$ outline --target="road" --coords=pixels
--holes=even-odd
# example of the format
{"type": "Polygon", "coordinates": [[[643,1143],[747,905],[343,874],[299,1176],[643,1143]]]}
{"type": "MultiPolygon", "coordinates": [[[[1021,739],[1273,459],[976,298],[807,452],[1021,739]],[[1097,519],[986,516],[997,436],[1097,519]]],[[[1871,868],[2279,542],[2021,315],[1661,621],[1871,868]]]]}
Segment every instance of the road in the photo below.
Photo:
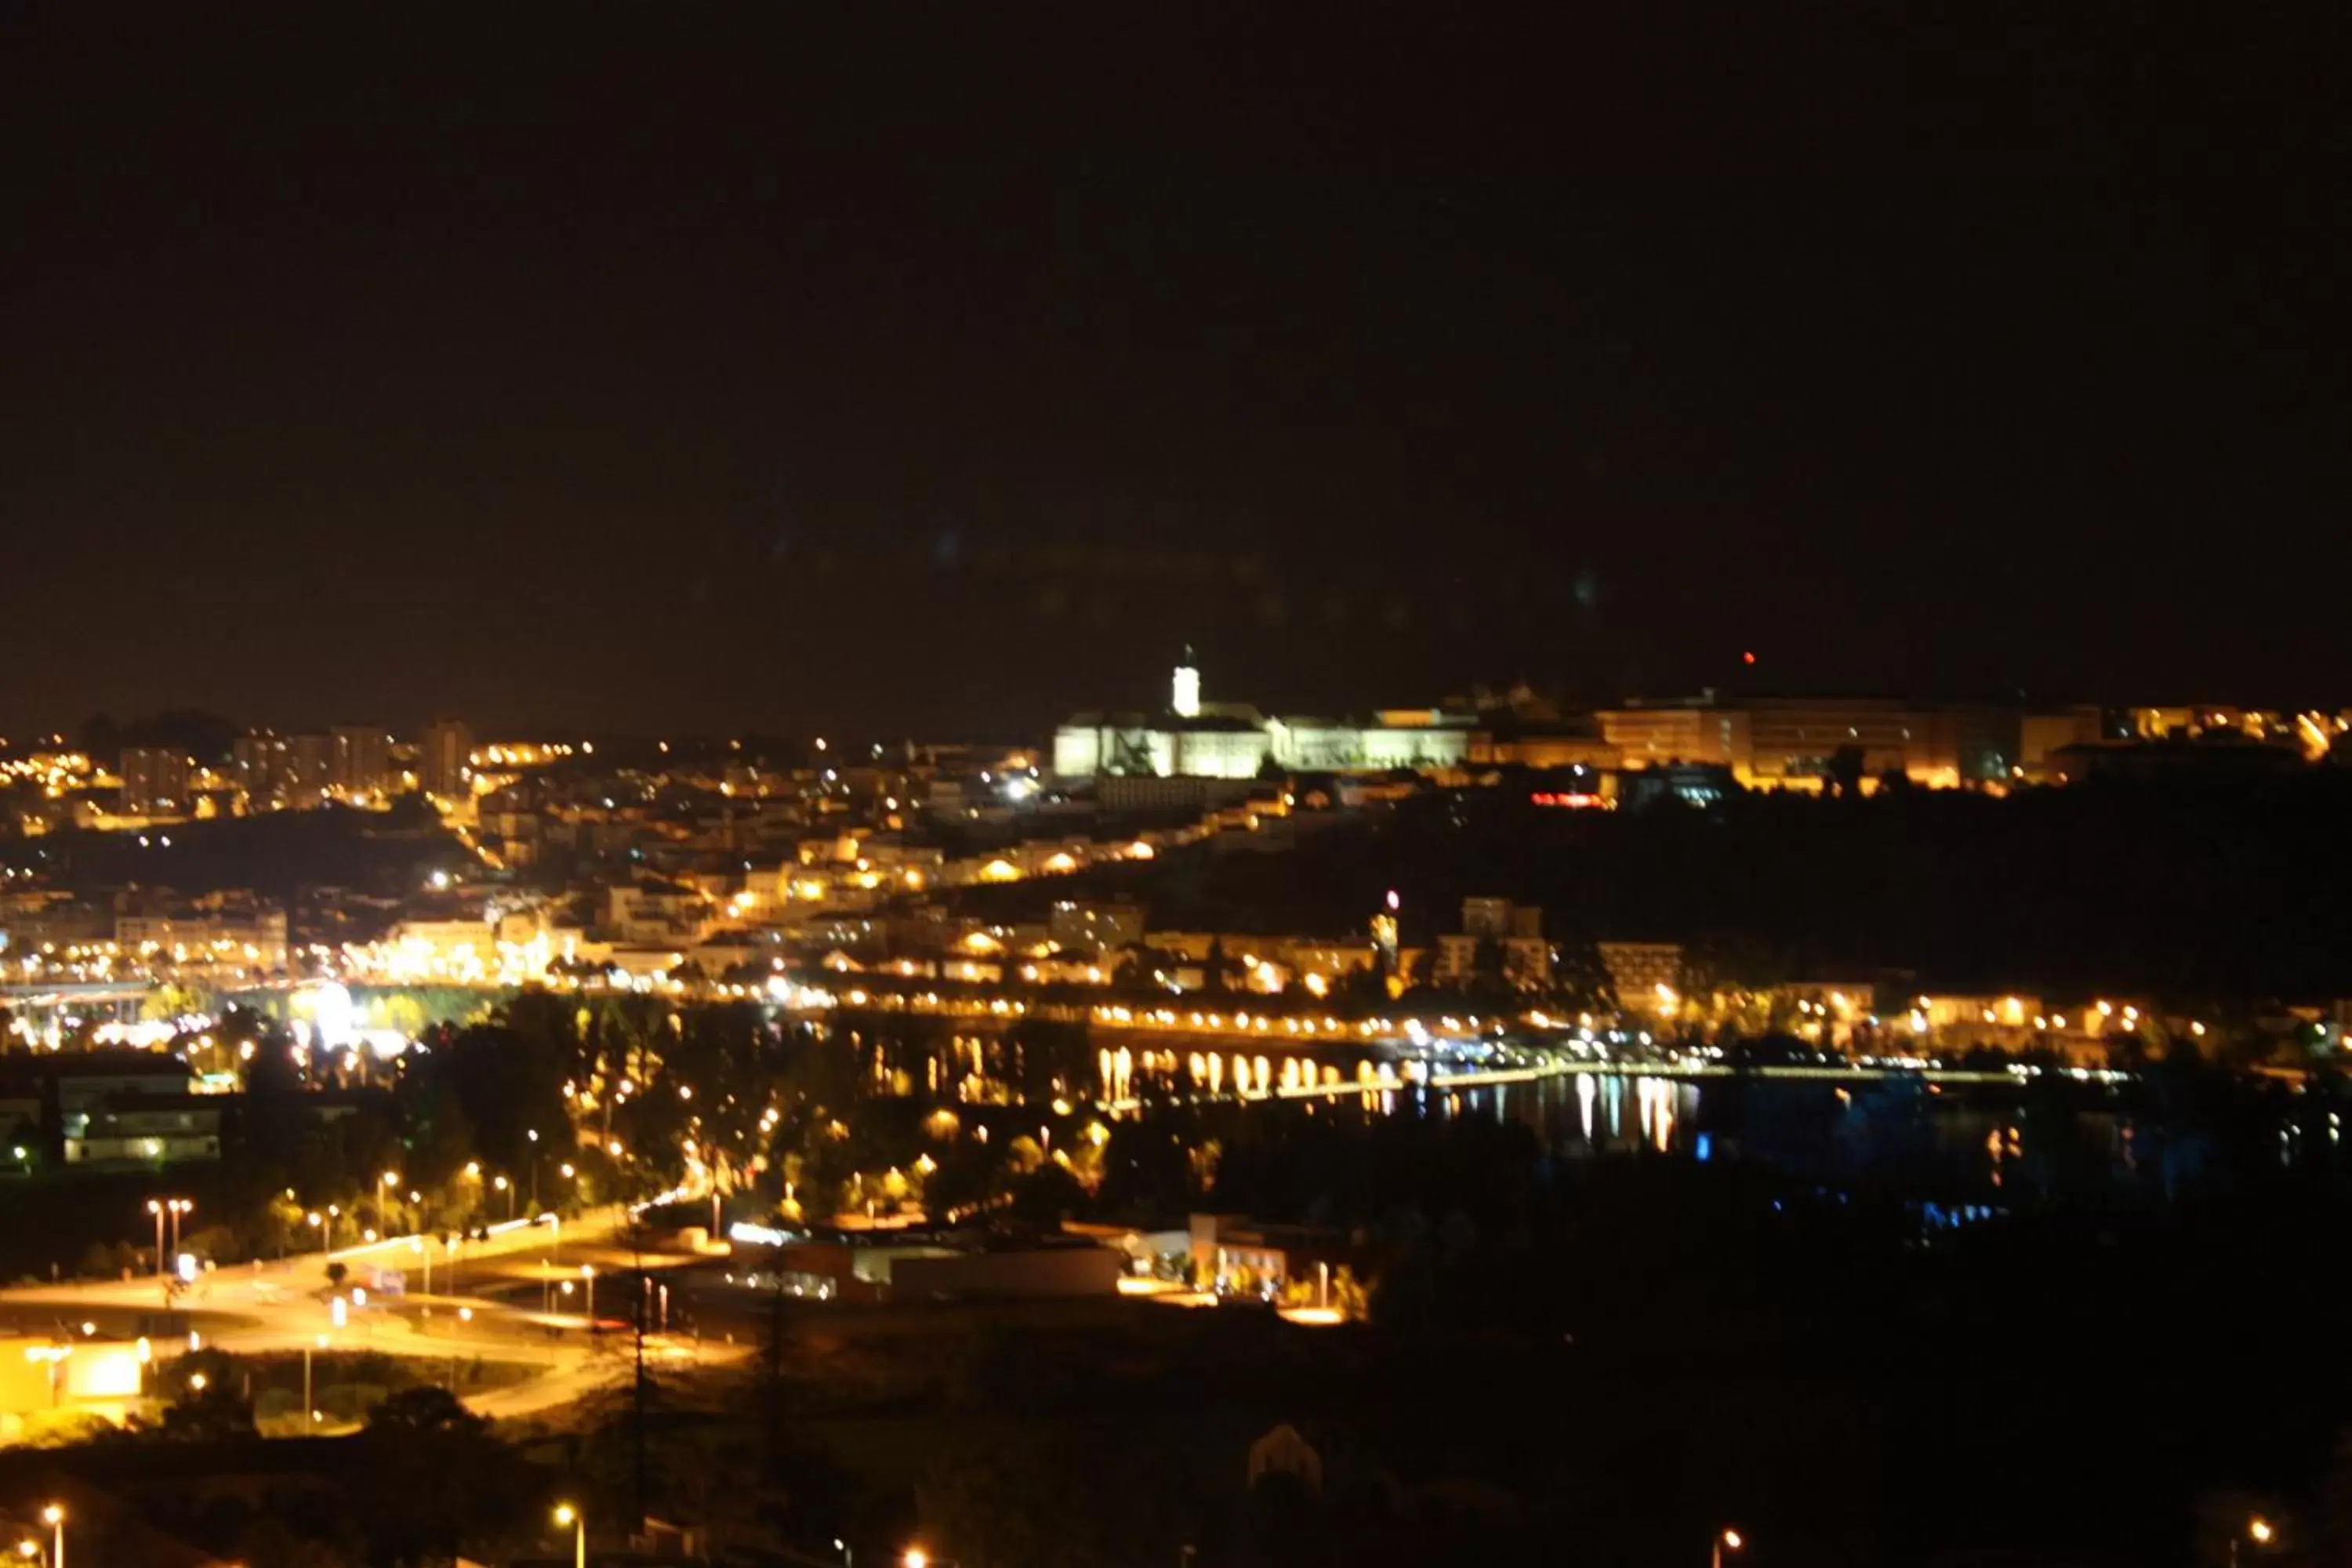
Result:
{"type": "MultiPolygon", "coordinates": [[[[617,1206],[552,1226],[521,1220],[495,1226],[488,1237],[459,1247],[456,1280],[466,1291],[362,1301],[371,1268],[398,1268],[421,1285],[428,1248],[437,1286],[450,1286],[449,1255],[438,1239],[414,1236],[208,1272],[168,1306],[189,1315],[206,1345],[235,1353],[298,1352],[308,1345],[454,1363],[482,1359],[541,1365],[546,1370],[526,1382],[466,1395],[467,1406],[492,1419],[538,1415],[570,1405],[630,1373],[625,1304],[606,1298],[596,1333],[582,1310],[540,1310],[529,1287],[541,1283],[551,1302],[585,1304],[588,1267],[620,1290],[619,1275],[635,1268],[663,1268],[694,1260],[670,1249],[640,1254],[614,1244],[629,1212],[617,1206]],[[331,1260],[348,1266],[346,1321],[337,1327],[326,1269],[331,1260]],[[524,1303],[505,1300],[489,1291],[519,1291],[524,1303]]],[[[163,1284],[152,1275],[127,1280],[33,1286],[0,1290],[0,1315],[34,1326],[46,1317],[68,1335],[88,1327],[101,1335],[135,1336],[140,1317],[167,1309],[163,1284]]],[[[648,1353],[669,1367],[719,1364],[748,1353],[743,1347],[702,1344],[684,1335],[649,1335],[648,1353]]]]}

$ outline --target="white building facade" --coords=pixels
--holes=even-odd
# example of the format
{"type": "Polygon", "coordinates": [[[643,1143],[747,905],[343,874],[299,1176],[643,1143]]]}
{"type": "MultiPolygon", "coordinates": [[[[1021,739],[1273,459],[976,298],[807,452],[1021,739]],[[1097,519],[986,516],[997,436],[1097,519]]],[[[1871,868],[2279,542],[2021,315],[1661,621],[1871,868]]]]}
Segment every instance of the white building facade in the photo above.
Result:
{"type": "Polygon", "coordinates": [[[1308,717],[1268,718],[1248,705],[1207,703],[1201,700],[1201,680],[1187,651],[1187,661],[1174,670],[1170,710],[1161,716],[1077,714],[1056,730],[1053,752],[1053,771],[1065,780],[1108,774],[1234,779],[1254,778],[1271,764],[1286,772],[1377,772],[1398,768],[1433,770],[1461,766],[1466,756],[1473,720],[1432,710],[1383,710],[1370,725],[1308,717]]]}

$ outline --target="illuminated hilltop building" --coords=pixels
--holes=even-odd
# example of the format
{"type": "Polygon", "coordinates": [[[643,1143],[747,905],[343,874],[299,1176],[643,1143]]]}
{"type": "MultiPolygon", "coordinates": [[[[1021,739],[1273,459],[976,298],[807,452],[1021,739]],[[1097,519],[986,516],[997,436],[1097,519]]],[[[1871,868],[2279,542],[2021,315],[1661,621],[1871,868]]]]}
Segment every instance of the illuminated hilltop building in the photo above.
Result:
{"type": "Polygon", "coordinates": [[[1254,778],[1271,766],[1286,772],[1377,772],[1398,768],[1433,770],[1455,767],[1465,762],[1473,721],[1471,716],[1425,709],[1381,710],[1369,724],[1304,716],[1268,717],[1253,705],[1203,701],[1201,675],[1189,649],[1173,673],[1168,710],[1156,714],[1078,713],[1056,729],[1053,771],[1066,780],[1100,775],[1241,780],[1254,778]]]}

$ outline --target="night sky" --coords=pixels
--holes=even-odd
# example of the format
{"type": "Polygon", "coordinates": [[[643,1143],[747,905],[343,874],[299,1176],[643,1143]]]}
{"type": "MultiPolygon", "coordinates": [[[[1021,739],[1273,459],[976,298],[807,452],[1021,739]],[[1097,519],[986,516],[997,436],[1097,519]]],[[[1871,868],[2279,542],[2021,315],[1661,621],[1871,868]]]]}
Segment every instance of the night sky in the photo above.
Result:
{"type": "Polygon", "coordinates": [[[2110,5],[1601,5],[1578,23],[1506,27],[1450,7],[877,5],[461,7],[5,7],[0,25],[0,512],[6,532],[0,733],[185,706],[278,725],[464,715],[487,727],[1025,736],[1076,707],[1157,700],[1176,648],[1197,644],[1212,696],[1321,711],[1421,701],[1521,677],[1589,700],[1749,679],[1779,689],[2352,701],[2347,377],[2336,300],[2352,277],[2352,146],[2328,7],[2110,5]]]}

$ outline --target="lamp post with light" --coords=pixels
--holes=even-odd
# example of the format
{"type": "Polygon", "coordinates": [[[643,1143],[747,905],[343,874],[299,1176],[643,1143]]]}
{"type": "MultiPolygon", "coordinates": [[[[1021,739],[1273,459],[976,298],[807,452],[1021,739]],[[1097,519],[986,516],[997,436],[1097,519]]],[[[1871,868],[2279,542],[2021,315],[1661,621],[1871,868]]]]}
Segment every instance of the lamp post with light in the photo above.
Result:
{"type": "MultiPolygon", "coordinates": [[[[2243,1536],[2258,1548],[2268,1548],[2276,1540],[2277,1529],[2263,1516],[2253,1515],[2249,1518],[2243,1536]]],[[[2229,1561],[2231,1568],[2237,1568],[2240,1561],[2240,1539],[2233,1533],[2230,1540],[2229,1561]]]]}
{"type": "Polygon", "coordinates": [[[569,1502],[557,1505],[553,1516],[558,1526],[570,1526],[575,1531],[575,1568],[586,1568],[584,1535],[584,1514],[569,1502]]]}
{"type": "Polygon", "coordinates": [[[1712,1544],[1712,1568],[1722,1568],[1726,1552],[1736,1553],[1743,1551],[1746,1544],[1745,1539],[1737,1529],[1726,1528],[1717,1532],[1712,1544]]]}
{"type": "Polygon", "coordinates": [[[330,1342],[328,1336],[322,1333],[316,1336],[313,1342],[306,1342],[303,1348],[303,1414],[305,1433],[309,1435],[317,1418],[312,1405],[313,1390],[313,1349],[324,1350],[330,1342]]]}
{"type": "Polygon", "coordinates": [[[155,1242],[156,1273],[160,1278],[170,1272],[165,1251],[164,1232],[167,1217],[170,1225],[172,1251],[176,1253],[179,1247],[181,1215],[193,1211],[194,1200],[173,1197],[148,1200],[145,1207],[155,1222],[155,1242]]]}
{"type": "Polygon", "coordinates": [[[51,1502],[43,1509],[41,1518],[52,1530],[52,1544],[50,1568],[64,1568],[66,1559],[64,1528],[66,1510],[61,1503],[51,1502]]]}

